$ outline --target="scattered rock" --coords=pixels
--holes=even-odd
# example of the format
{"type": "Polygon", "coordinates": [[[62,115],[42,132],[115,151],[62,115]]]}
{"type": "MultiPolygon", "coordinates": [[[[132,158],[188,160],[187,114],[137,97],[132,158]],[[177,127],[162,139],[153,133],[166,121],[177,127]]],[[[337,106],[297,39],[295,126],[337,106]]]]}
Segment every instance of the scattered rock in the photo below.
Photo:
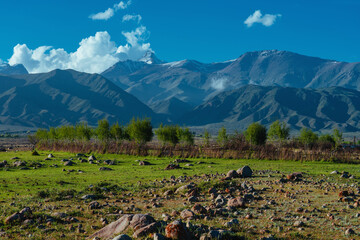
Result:
{"type": "Polygon", "coordinates": [[[67,161],[65,161],[64,164],[66,166],[73,166],[75,163],[73,161],[69,160],[67,161]]]}
{"type": "Polygon", "coordinates": [[[186,240],[191,239],[190,235],[185,225],[180,221],[177,220],[167,225],[165,229],[165,235],[166,237],[171,239],[186,240]]]}
{"type": "Polygon", "coordinates": [[[139,165],[142,166],[149,165],[151,164],[147,161],[139,161],[139,165]]]}
{"type": "Polygon", "coordinates": [[[170,170],[179,169],[180,168],[179,164],[175,164],[171,163],[164,169],[166,170],[170,170]]]}
{"type": "Polygon", "coordinates": [[[99,171],[112,171],[113,169],[106,167],[101,167],[100,166],[99,171]]]}
{"type": "Polygon", "coordinates": [[[301,180],[302,176],[302,173],[298,172],[294,172],[296,173],[292,173],[287,175],[287,179],[293,181],[297,181],[301,180]]]}
{"type": "Polygon", "coordinates": [[[100,206],[99,202],[95,201],[92,202],[88,205],[88,209],[92,210],[93,209],[99,209],[100,207],[100,206]]]}
{"type": "Polygon", "coordinates": [[[132,238],[125,234],[120,234],[122,235],[117,236],[111,240],[132,240],[132,238]]]}
{"type": "Polygon", "coordinates": [[[295,221],[293,225],[295,227],[303,227],[305,224],[301,221],[295,221]]]}
{"type": "Polygon", "coordinates": [[[227,202],[228,207],[240,208],[244,208],[246,207],[245,200],[243,198],[239,197],[235,198],[233,198],[228,200],[228,204],[227,202]]]}
{"type": "Polygon", "coordinates": [[[54,158],[53,154],[50,153],[47,158],[54,158]]]}
{"type": "Polygon", "coordinates": [[[345,235],[351,235],[355,234],[355,231],[351,228],[350,228],[345,231],[345,235]]]}
{"type": "Polygon", "coordinates": [[[245,166],[237,170],[237,173],[241,176],[239,177],[245,178],[252,177],[253,172],[249,166],[245,166]]]}
{"type": "Polygon", "coordinates": [[[195,216],[194,212],[190,211],[192,210],[186,209],[184,210],[180,213],[180,217],[183,219],[193,219],[195,216]]]}
{"type": "Polygon", "coordinates": [[[240,175],[234,170],[230,170],[227,174],[225,178],[227,179],[238,178],[240,175]]]}
{"type": "Polygon", "coordinates": [[[89,160],[94,161],[98,159],[93,155],[90,155],[92,156],[89,156],[88,161],[91,161],[89,160]]]}
{"type": "Polygon", "coordinates": [[[111,165],[115,165],[115,162],[112,160],[106,160],[105,159],[104,164],[111,165]]]}

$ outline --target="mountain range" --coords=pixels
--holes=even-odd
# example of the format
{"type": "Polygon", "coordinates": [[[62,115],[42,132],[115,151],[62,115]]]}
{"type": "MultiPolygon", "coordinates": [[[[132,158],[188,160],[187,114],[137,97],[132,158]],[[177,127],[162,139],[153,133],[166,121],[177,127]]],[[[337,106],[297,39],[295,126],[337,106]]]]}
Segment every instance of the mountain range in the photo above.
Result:
{"type": "Polygon", "coordinates": [[[285,121],[291,128],[298,130],[302,127],[308,127],[317,131],[328,131],[336,127],[347,132],[359,132],[360,100],[360,63],[349,63],[310,57],[286,51],[268,50],[245,53],[236,59],[217,63],[203,63],[193,60],[185,60],[173,62],[166,62],[158,59],[153,53],[149,52],[142,58],[137,61],[128,60],[119,62],[100,74],[90,74],[77,72],[73,70],[55,70],[48,73],[29,74],[22,65],[0,67],[0,124],[9,126],[47,127],[86,121],[91,125],[96,125],[97,120],[106,117],[112,122],[116,121],[125,122],[134,117],[151,117],[155,125],[161,122],[193,126],[204,126],[214,129],[225,126],[231,129],[244,129],[252,122],[258,121],[266,125],[276,120],[285,121]]]}

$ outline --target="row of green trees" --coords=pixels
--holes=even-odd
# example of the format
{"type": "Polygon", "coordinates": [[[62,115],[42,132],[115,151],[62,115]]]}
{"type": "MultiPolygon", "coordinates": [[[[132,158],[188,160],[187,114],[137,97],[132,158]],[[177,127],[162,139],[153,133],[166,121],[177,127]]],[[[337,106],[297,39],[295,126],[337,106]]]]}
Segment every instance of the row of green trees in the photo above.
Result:
{"type": "MultiPolygon", "coordinates": [[[[87,141],[92,138],[96,138],[105,143],[114,140],[118,142],[125,140],[132,140],[141,145],[152,140],[154,134],[150,119],[132,119],[128,124],[123,126],[118,123],[110,125],[107,119],[99,120],[97,128],[93,128],[84,123],[80,123],[73,126],[70,125],[47,129],[40,129],[35,133],[35,137],[38,141],[45,140],[78,140],[87,141]]],[[[288,139],[290,135],[290,129],[285,122],[275,121],[270,125],[269,129],[259,123],[251,123],[243,133],[236,133],[232,135],[228,135],[224,126],[219,131],[216,139],[218,144],[223,147],[230,141],[236,139],[243,139],[252,145],[261,145],[265,144],[267,140],[281,143],[288,139]]],[[[189,128],[183,128],[177,125],[165,125],[161,124],[155,131],[156,136],[162,144],[169,144],[174,146],[178,144],[187,145],[194,145],[194,135],[189,128]]],[[[342,134],[339,130],[335,129],[332,134],[318,135],[309,129],[303,127],[297,140],[306,145],[314,144],[318,142],[327,143],[334,145],[341,143],[342,139],[342,134]]],[[[210,144],[211,136],[206,129],[203,135],[203,142],[206,146],[210,144]]]]}
{"type": "MultiPolygon", "coordinates": [[[[253,145],[261,145],[265,144],[268,139],[272,142],[277,142],[281,143],[288,139],[290,135],[290,129],[285,122],[275,121],[270,126],[268,131],[265,126],[264,126],[259,123],[254,123],[250,124],[246,130],[242,134],[247,142],[253,145]]],[[[338,129],[334,129],[333,134],[318,135],[310,129],[306,128],[302,128],[298,137],[294,139],[306,145],[318,143],[328,143],[335,146],[342,142],[342,133],[338,129]]],[[[224,146],[229,140],[230,136],[226,134],[226,130],[223,126],[218,132],[217,141],[220,146],[224,146]]],[[[204,133],[204,142],[207,143],[209,138],[210,137],[204,133]]],[[[239,133],[235,133],[235,135],[239,135],[239,133]]]]}
{"type": "Polygon", "coordinates": [[[96,128],[92,128],[85,123],[80,123],[73,126],[72,125],[62,126],[55,128],[50,128],[49,130],[43,129],[38,129],[35,134],[35,138],[39,141],[46,140],[67,140],[71,141],[76,140],[88,141],[92,138],[96,138],[105,143],[109,142],[110,140],[114,140],[118,142],[125,140],[133,140],[140,145],[152,140],[153,136],[151,121],[148,119],[133,119],[125,126],[123,126],[118,123],[116,123],[110,126],[108,120],[104,119],[98,121],[98,125],[96,128]]]}

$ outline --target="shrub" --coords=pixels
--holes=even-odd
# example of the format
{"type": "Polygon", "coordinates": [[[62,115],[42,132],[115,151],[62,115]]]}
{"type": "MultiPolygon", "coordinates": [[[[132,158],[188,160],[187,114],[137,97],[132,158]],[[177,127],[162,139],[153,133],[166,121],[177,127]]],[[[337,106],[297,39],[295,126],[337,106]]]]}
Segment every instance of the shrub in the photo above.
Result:
{"type": "Polygon", "coordinates": [[[314,133],[311,129],[306,128],[302,128],[300,131],[299,141],[306,145],[314,144],[318,139],[318,135],[314,133]]]}
{"type": "Polygon", "coordinates": [[[319,138],[319,142],[323,143],[332,144],[330,145],[335,146],[336,143],[334,137],[328,134],[324,134],[326,135],[321,135],[319,138]]]}
{"type": "Polygon", "coordinates": [[[98,121],[98,127],[96,129],[96,134],[98,139],[103,142],[108,142],[110,139],[111,138],[110,127],[109,123],[107,119],[103,119],[98,121]]]}
{"type": "Polygon", "coordinates": [[[185,129],[179,128],[177,130],[177,134],[180,141],[181,142],[186,145],[193,145],[194,143],[194,136],[192,132],[190,132],[189,128],[183,128],[185,129]]]}
{"type": "Polygon", "coordinates": [[[205,146],[209,146],[210,142],[211,136],[207,129],[205,129],[203,138],[203,142],[205,146]]]}
{"type": "Polygon", "coordinates": [[[78,124],[77,124],[75,128],[76,133],[76,137],[77,139],[89,141],[91,138],[93,134],[92,128],[91,128],[86,124],[88,123],[83,122],[78,124]]]}
{"type": "Polygon", "coordinates": [[[228,140],[228,136],[226,130],[226,129],[227,128],[223,127],[219,130],[217,138],[217,143],[222,147],[223,147],[227,144],[228,140]]]}
{"type": "Polygon", "coordinates": [[[280,141],[280,142],[285,140],[289,137],[290,129],[286,124],[285,122],[281,122],[278,120],[271,124],[268,132],[268,136],[270,140],[276,141],[280,141]]]}
{"type": "Polygon", "coordinates": [[[174,147],[179,141],[179,137],[178,133],[179,129],[180,129],[178,125],[168,125],[164,126],[162,123],[157,130],[156,129],[155,133],[160,141],[164,144],[168,143],[173,145],[174,147]]]}
{"type": "Polygon", "coordinates": [[[257,145],[261,145],[265,144],[267,137],[267,132],[266,128],[262,125],[258,123],[253,123],[249,125],[245,132],[245,137],[247,141],[251,144],[257,145]]]}
{"type": "Polygon", "coordinates": [[[147,142],[151,141],[153,137],[153,134],[152,127],[150,119],[144,119],[142,120],[133,118],[130,122],[127,128],[128,133],[131,140],[134,140],[137,144],[142,145],[143,145],[147,142]]]}

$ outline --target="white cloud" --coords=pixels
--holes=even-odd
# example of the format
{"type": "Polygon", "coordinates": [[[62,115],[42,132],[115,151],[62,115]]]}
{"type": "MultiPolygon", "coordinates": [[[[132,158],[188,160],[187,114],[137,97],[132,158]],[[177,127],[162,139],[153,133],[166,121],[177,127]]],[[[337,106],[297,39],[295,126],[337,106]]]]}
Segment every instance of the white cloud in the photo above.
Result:
{"type": "Polygon", "coordinates": [[[282,16],[280,15],[282,14],[276,14],[274,15],[270,14],[266,14],[263,16],[260,10],[256,10],[253,14],[248,17],[243,23],[247,25],[247,27],[251,27],[254,23],[260,23],[268,27],[274,24],[277,18],[282,16]]]}
{"type": "Polygon", "coordinates": [[[91,18],[93,20],[107,20],[113,16],[114,16],[114,10],[112,8],[108,8],[106,11],[95,14],[90,15],[89,18],[91,18]]]}
{"type": "Polygon", "coordinates": [[[114,5],[114,9],[117,10],[121,9],[125,9],[132,3],[131,0],[127,1],[126,3],[122,1],[121,1],[117,4],[114,5]]]}
{"type": "Polygon", "coordinates": [[[91,18],[93,20],[107,20],[114,16],[115,12],[121,9],[126,9],[130,4],[131,6],[131,0],[130,0],[125,3],[125,2],[121,1],[117,4],[114,4],[113,8],[109,8],[105,11],[90,15],[89,18],[91,18]]]}
{"type": "Polygon", "coordinates": [[[67,53],[63,48],[55,49],[49,46],[41,46],[33,50],[28,48],[26,44],[17,44],[14,48],[13,56],[9,60],[9,65],[23,64],[30,73],[47,72],[56,69],[73,69],[79,71],[91,73],[100,73],[102,72],[120,60],[137,60],[146,54],[146,52],[151,51],[150,43],[145,43],[148,32],[144,26],[140,26],[134,31],[121,33],[126,37],[127,44],[118,46],[111,38],[108,32],[98,32],[93,36],[83,39],[79,44],[78,48],[75,52],[67,53]]]}
{"type": "Polygon", "coordinates": [[[123,16],[122,21],[122,22],[131,21],[137,21],[139,24],[142,19],[141,15],[137,14],[139,15],[133,15],[127,14],[123,16]]]}
{"type": "Polygon", "coordinates": [[[216,90],[220,91],[225,89],[226,87],[227,81],[228,83],[228,78],[224,77],[215,77],[211,79],[211,87],[216,90]]]}

